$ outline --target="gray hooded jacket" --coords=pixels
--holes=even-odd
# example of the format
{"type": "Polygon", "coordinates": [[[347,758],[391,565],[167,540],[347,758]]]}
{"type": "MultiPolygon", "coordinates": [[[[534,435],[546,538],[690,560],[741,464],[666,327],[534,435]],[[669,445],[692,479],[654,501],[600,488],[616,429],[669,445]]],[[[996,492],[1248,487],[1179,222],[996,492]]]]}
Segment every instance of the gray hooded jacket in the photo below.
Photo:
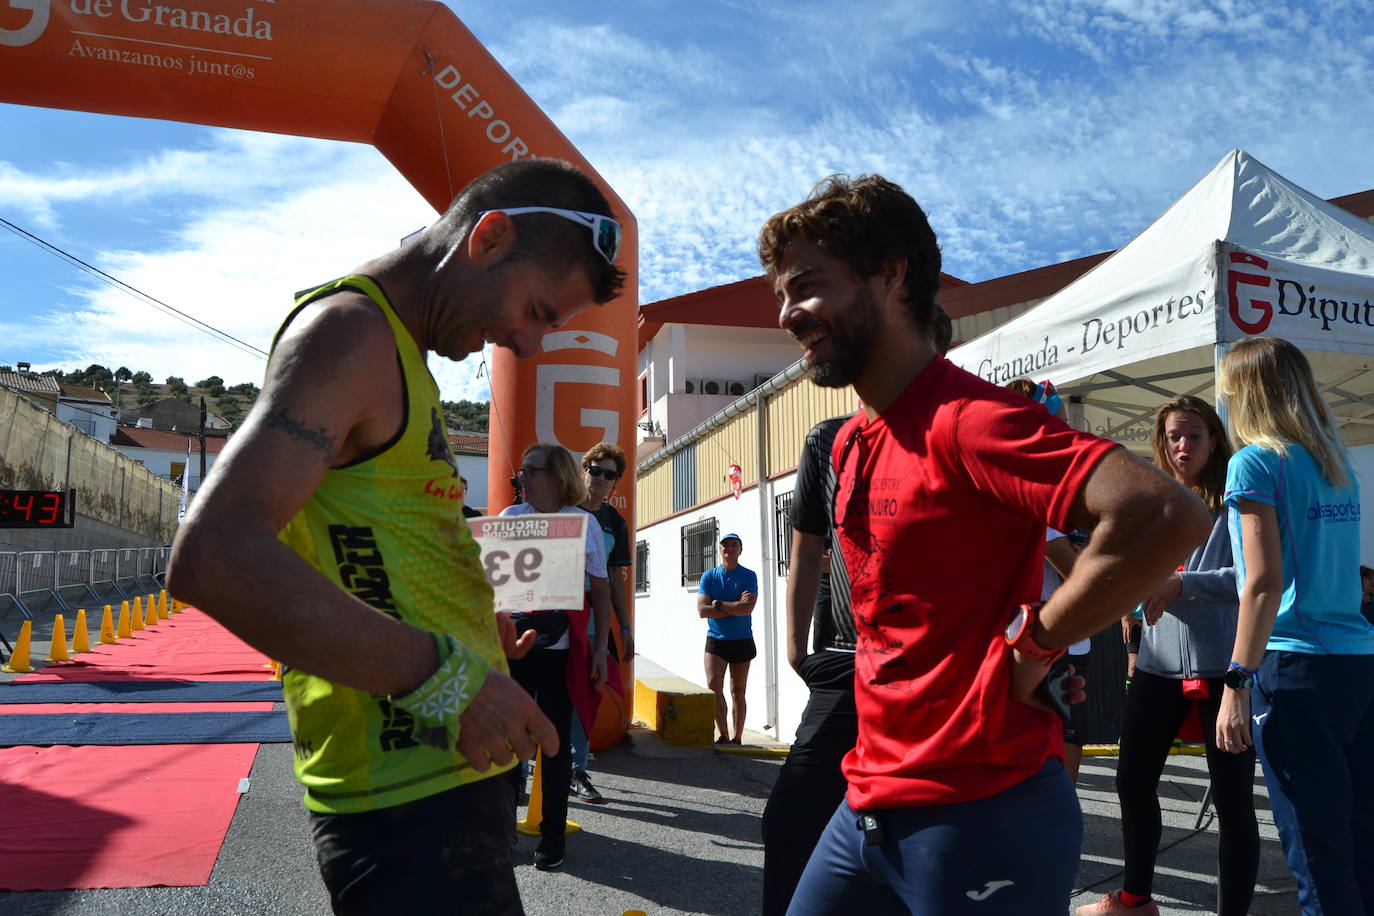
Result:
{"type": "Polygon", "coordinates": [[[1238,615],[1238,595],[1226,511],[1214,516],[1213,529],[1205,542],[1192,553],[1179,575],[1182,583],[1181,595],[1167,606],[1156,625],[1143,627],[1137,669],[1159,676],[1174,679],[1220,677],[1225,674],[1233,647],[1238,615]]]}

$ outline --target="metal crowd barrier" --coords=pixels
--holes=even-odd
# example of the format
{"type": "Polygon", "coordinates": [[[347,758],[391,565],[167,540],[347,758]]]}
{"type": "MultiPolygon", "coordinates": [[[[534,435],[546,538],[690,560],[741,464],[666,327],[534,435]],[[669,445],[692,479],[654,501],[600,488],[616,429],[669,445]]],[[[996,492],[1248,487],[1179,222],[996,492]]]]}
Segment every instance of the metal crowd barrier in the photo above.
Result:
{"type": "Polygon", "coordinates": [[[0,617],[13,605],[26,620],[47,610],[67,612],[90,597],[97,605],[158,591],[164,582],[169,549],[165,547],[113,548],[82,550],[0,552],[0,617]]]}

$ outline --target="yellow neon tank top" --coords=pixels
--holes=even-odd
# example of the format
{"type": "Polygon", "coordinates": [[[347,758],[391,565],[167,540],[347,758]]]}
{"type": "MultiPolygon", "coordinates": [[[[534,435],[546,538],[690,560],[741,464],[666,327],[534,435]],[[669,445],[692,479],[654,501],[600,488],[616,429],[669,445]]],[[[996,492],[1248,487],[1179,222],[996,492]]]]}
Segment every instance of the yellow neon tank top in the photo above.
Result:
{"type": "MultiPolygon", "coordinates": [[[[333,583],[380,610],[425,630],[450,633],[503,673],[508,671],[494,621],[492,592],[481,569],[478,548],[462,515],[462,487],[446,434],[438,389],[413,338],[398,318],[381,288],[369,277],[352,274],[300,295],[277,337],[306,304],[347,288],[365,293],[377,304],[391,326],[404,385],[405,419],[398,435],[370,458],[329,471],[301,511],[285,527],[278,537],[333,583]]],[[[284,695],[295,745],[295,774],[305,788],[305,807],[323,813],[357,813],[409,802],[510,769],[496,766],[479,775],[455,752],[428,747],[417,740],[415,719],[383,697],[341,686],[295,669],[284,673],[284,695]]]]}

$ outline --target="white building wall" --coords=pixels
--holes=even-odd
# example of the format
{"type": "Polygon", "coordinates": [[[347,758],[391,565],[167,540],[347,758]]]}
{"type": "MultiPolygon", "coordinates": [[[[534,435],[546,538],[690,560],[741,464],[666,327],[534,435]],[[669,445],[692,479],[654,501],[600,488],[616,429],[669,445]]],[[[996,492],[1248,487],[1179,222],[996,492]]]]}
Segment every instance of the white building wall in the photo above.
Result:
{"type": "MultiPolygon", "coordinates": [[[[720,327],[697,325],[667,324],[646,346],[637,359],[637,375],[648,373],[648,419],[659,424],[669,442],[684,435],[753,388],[757,376],[771,377],[795,362],[799,354],[798,348],[783,331],[770,329],[720,327]],[[736,394],[710,395],[684,393],[688,379],[710,379],[744,383],[744,390],[736,394]]],[[[641,429],[640,439],[649,434],[641,429]]]]}
{"type": "MultiPolygon", "coordinates": [[[[808,698],[808,688],[787,664],[785,648],[785,577],[777,576],[777,559],[772,541],[766,541],[761,525],[759,488],[750,488],[737,500],[728,498],[637,530],[637,540],[647,542],[649,550],[649,590],[635,595],[636,650],[677,675],[704,687],[704,648],[707,624],[696,612],[697,586],[682,586],[682,529],[701,520],[717,519],[719,536],[734,532],[743,540],[742,564],[758,573],[761,597],[752,617],[754,636],[760,655],[751,663],[748,683],[746,727],[790,743],[808,698]],[[769,659],[776,667],[776,728],[769,722],[769,659]]],[[[763,487],[767,524],[771,530],[775,497],[792,489],[796,475],[788,475],[763,487]]]]}
{"type": "Polygon", "coordinates": [[[91,403],[58,400],[55,416],[59,419],[74,426],[98,441],[108,444],[116,429],[116,422],[111,408],[91,403]]]}
{"type": "MultiPolygon", "coordinates": [[[[186,451],[144,448],[140,447],[115,445],[115,449],[140,464],[154,474],[172,480],[171,467],[173,462],[181,462],[186,464],[189,474],[189,490],[194,491],[200,487],[200,456],[197,446],[193,444],[189,460],[186,451]]],[[[218,454],[206,452],[206,473],[208,477],[218,454]]]]}
{"type": "Polygon", "coordinates": [[[456,458],[460,476],[466,479],[468,487],[466,504],[476,508],[483,508],[488,506],[488,456],[457,454],[456,458]]]}
{"type": "Polygon", "coordinates": [[[797,360],[802,352],[785,332],[775,329],[699,326],[688,326],[686,363],[690,368],[686,374],[688,378],[720,379],[745,382],[746,391],[753,389],[755,375],[772,376],[797,360]]]}

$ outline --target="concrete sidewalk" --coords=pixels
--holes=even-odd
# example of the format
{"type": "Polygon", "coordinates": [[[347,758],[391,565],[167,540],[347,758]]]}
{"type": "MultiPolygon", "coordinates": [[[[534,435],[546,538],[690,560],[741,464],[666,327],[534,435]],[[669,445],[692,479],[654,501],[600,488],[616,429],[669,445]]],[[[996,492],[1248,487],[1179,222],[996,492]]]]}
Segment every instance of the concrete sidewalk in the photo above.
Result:
{"type": "MultiPolygon", "coordinates": [[[[570,805],[570,815],[585,831],[569,837],[566,864],[560,872],[540,873],[530,865],[536,839],[522,836],[516,851],[518,880],[529,916],[568,914],[618,916],[633,908],[652,914],[713,914],[743,916],[759,912],[762,858],[758,820],[782,758],[665,747],[650,732],[636,728],[627,741],[598,755],[591,768],[595,782],[611,803],[603,806],[570,805]]],[[[330,910],[316,870],[299,789],[290,775],[290,746],[264,744],[258,753],[249,793],[243,797],[208,887],[12,893],[2,895],[6,916],[62,913],[137,916],[197,914],[325,916],[330,910]]],[[[1166,824],[1155,888],[1164,914],[1214,913],[1216,823],[1192,830],[1205,785],[1205,763],[1198,757],[1170,757],[1161,792],[1166,824]]],[[[1080,788],[1087,831],[1074,907],[1120,885],[1121,847],[1113,782],[1114,758],[1086,758],[1080,788]]],[[[1258,892],[1251,912],[1263,916],[1297,913],[1294,886],[1282,859],[1260,779],[1255,782],[1264,842],[1258,892]]]]}

